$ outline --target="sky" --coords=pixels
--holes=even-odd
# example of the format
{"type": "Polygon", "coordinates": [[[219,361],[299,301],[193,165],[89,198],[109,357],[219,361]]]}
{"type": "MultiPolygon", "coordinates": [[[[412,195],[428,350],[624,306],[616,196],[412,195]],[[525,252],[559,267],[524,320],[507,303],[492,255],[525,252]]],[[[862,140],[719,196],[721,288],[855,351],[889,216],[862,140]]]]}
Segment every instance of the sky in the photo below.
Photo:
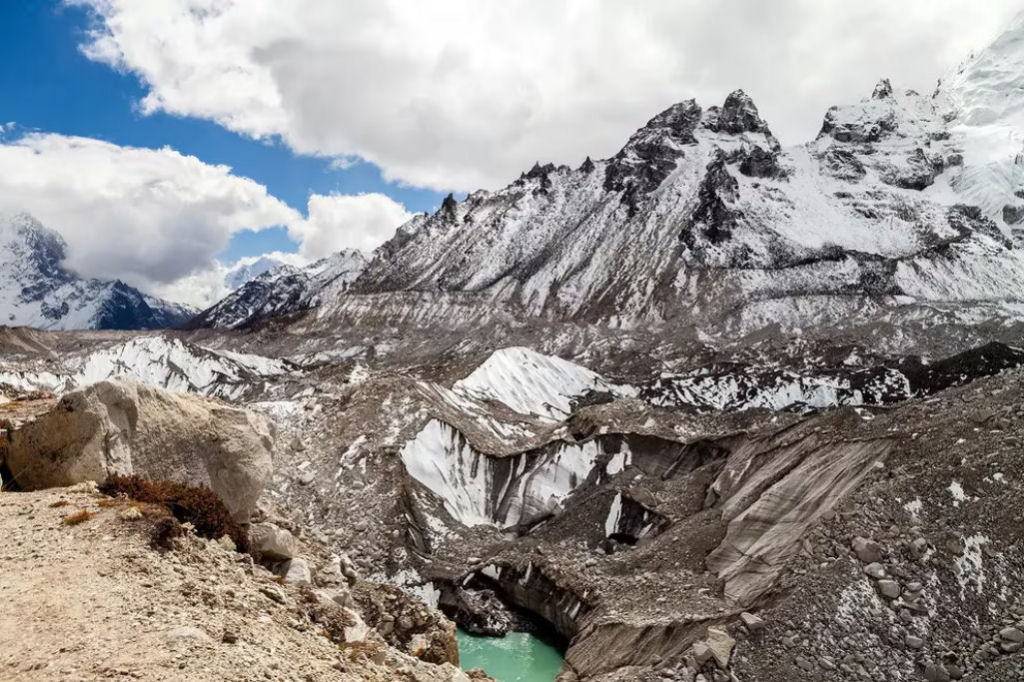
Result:
{"type": "Polygon", "coordinates": [[[538,161],[572,164],[612,155],[636,128],[672,103],[693,97],[707,107],[738,87],[747,90],[782,143],[795,144],[814,138],[827,107],[867,97],[880,77],[926,93],[965,57],[993,40],[1024,7],[1024,0],[861,0],[651,0],[631,4],[615,0],[288,0],[2,0],[0,15],[0,211],[29,211],[68,241],[67,265],[84,276],[119,279],[154,294],[204,307],[226,293],[224,278],[231,265],[271,253],[280,260],[300,265],[345,248],[374,249],[417,211],[434,211],[447,193],[500,188],[538,161]]]}

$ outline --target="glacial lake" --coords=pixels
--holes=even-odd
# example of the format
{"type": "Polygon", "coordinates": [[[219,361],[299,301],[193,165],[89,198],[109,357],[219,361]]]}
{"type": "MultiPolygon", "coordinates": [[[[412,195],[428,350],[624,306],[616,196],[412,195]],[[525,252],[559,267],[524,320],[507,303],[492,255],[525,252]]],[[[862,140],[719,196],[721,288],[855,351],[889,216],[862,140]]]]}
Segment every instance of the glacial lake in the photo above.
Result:
{"type": "Polygon", "coordinates": [[[492,677],[500,682],[553,682],[560,670],[563,655],[557,648],[530,634],[514,632],[500,638],[474,636],[459,630],[457,636],[459,646],[461,667],[466,670],[478,667],[483,669],[492,677]]]}

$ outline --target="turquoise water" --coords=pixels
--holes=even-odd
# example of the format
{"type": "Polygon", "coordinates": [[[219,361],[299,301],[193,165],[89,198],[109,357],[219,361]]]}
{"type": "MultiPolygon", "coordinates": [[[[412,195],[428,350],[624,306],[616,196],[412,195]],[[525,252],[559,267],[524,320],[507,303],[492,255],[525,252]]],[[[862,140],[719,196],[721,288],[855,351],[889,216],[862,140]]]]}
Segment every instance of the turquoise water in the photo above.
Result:
{"type": "Polygon", "coordinates": [[[477,667],[482,668],[492,677],[500,682],[553,682],[561,667],[562,655],[557,649],[530,634],[514,632],[500,638],[472,636],[460,630],[457,635],[460,653],[460,662],[463,669],[467,670],[477,667]]]}

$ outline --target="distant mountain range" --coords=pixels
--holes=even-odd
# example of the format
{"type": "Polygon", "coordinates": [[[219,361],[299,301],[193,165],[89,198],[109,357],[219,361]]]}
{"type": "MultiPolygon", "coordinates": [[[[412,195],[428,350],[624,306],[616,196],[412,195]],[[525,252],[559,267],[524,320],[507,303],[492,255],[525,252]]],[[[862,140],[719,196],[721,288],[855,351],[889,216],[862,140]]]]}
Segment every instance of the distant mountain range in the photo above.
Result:
{"type": "Polygon", "coordinates": [[[64,266],[66,244],[60,235],[44,226],[26,213],[0,215],[0,323],[9,326],[27,326],[52,330],[87,329],[155,329],[181,325],[193,317],[196,311],[190,307],[149,296],[120,281],[109,281],[79,277],[64,266]]]}

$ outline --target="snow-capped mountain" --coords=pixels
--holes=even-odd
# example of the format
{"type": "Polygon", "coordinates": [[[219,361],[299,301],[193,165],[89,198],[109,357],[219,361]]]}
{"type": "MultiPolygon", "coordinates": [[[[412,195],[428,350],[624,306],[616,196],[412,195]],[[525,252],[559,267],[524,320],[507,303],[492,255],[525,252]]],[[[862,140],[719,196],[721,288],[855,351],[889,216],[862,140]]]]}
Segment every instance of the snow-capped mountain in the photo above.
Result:
{"type": "Polygon", "coordinates": [[[194,318],[189,326],[194,327],[236,328],[275,316],[293,314],[317,305],[322,298],[340,296],[366,265],[366,257],[357,249],[347,249],[301,268],[286,264],[271,268],[250,279],[226,297],[194,318]]]}
{"type": "Polygon", "coordinates": [[[266,272],[286,264],[281,260],[271,256],[262,256],[257,258],[245,260],[239,262],[227,270],[224,277],[224,285],[229,291],[233,291],[266,272]]]}
{"type": "Polygon", "coordinates": [[[59,234],[46,228],[31,216],[23,214],[0,215],[0,324],[11,326],[30,326],[42,329],[151,329],[177,326],[189,320],[196,312],[191,308],[146,295],[122,282],[81,278],[64,267],[66,244],[59,234]]]}
{"type": "Polygon", "coordinates": [[[941,177],[962,174],[963,152],[934,100],[911,92],[895,92],[885,80],[861,104],[831,109],[815,142],[783,150],[747,95],[734,91],[722,106],[704,109],[693,100],[669,107],[637,132],[616,156],[575,168],[537,165],[513,184],[494,193],[476,192],[460,203],[449,198],[434,216],[418,217],[382,248],[353,287],[357,292],[418,291],[471,292],[514,311],[546,318],[659,322],[682,318],[711,326],[729,315],[742,328],[758,327],[769,320],[840,319],[868,300],[887,307],[915,301],[1004,301],[1007,297],[1006,282],[1024,282],[1024,254],[1012,247],[1000,225],[974,207],[959,204],[956,193],[926,192],[941,177]]]}

